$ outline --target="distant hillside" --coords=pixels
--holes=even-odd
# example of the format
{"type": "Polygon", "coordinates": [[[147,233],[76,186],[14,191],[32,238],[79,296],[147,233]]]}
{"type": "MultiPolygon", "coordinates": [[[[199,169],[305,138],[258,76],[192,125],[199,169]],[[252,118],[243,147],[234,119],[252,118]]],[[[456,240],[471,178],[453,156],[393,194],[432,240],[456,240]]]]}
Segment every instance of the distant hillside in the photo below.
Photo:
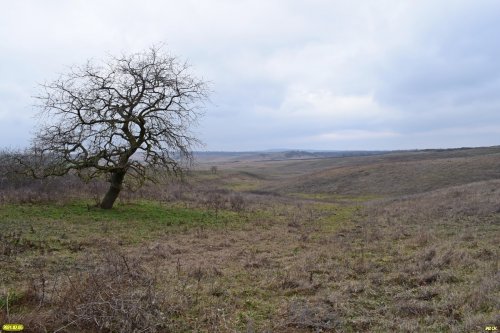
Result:
{"type": "Polygon", "coordinates": [[[305,193],[326,193],[344,195],[358,195],[362,194],[385,195],[402,195],[419,193],[451,186],[461,185],[473,182],[495,179],[500,179],[500,148],[495,146],[490,148],[412,151],[393,153],[381,156],[363,157],[338,161],[332,160],[330,167],[326,166],[320,170],[316,169],[309,173],[289,178],[272,186],[272,190],[284,193],[300,192],[305,193]]]}
{"type": "Polygon", "coordinates": [[[315,159],[336,157],[365,156],[377,155],[391,153],[388,151],[319,151],[297,150],[286,150],[282,151],[267,151],[245,152],[194,152],[194,158],[200,162],[207,162],[211,161],[218,162],[261,161],[301,160],[304,159],[315,159]]]}

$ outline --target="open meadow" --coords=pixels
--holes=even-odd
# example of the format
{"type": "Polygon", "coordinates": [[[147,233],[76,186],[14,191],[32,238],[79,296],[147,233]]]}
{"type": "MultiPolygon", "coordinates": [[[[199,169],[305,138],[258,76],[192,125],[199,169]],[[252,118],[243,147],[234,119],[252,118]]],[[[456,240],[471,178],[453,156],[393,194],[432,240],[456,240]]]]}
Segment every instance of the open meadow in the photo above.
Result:
{"type": "Polygon", "coordinates": [[[113,210],[102,210],[94,207],[107,185],[99,182],[84,184],[71,176],[40,181],[3,177],[0,189],[0,323],[22,323],[26,332],[406,332],[484,332],[487,326],[500,326],[500,282],[499,259],[500,219],[500,147],[466,149],[390,152],[355,156],[311,156],[298,154],[210,154],[200,157],[184,182],[173,181],[122,192],[113,210]]]}

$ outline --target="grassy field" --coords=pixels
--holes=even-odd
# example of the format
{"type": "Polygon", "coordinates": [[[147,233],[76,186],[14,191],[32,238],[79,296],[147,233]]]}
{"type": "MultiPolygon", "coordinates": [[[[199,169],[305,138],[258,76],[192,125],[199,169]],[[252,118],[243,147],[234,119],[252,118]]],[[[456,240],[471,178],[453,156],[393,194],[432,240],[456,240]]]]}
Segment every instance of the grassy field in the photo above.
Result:
{"type": "Polygon", "coordinates": [[[84,196],[60,200],[26,203],[4,200],[0,207],[0,323],[23,323],[27,332],[425,332],[484,332],[487,326],[500,326],[500,282],[499,259],[500,219],[500,148],[405,152],[377,155],[295,160],[224,159],[204,160],[188,178],[189,185],[150,190],[158,195],[139,195],[122,201],[111,211],[101,211],[88,206],[93,200],[84,196]],[[217,165],[217,172],[209,172],[212,165],[217,165]]]}

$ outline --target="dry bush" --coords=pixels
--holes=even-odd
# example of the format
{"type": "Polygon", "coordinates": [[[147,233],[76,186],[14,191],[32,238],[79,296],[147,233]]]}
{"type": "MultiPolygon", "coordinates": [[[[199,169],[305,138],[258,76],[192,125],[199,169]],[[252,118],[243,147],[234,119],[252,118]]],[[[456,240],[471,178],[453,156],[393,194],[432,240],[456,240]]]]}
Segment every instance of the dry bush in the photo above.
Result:
{"type": "Polygon", "coordinates": [[[167,179],[163,181],[155,184],[147,184],[133,191],[127,191],[126,195],[132,200],[135,199],[147,199],[167,202],[188,201],[192,199],[191,197],[194,191],[192,185],[180,179],[167,179]]]}
{"type": "MultiPolygon", "coordinates": [[[[167,297],[157,289],[157,277],[139,262],[113,248],[107,248],[100,257],[95,258],[82,266],[83,270],[72,275],[53,277],[51,281],[42,274],[32,279],[22,298],[18,300],[17,306],[28,306],[37,308],[34,312],[17,316],[25,325],[29,333],[44,330],[63,332],[155,332],[163,331],[169,326],[169,318],[174,315],[175,307],[171,307],[166,303],[167,297]]],[[[3,312],[3,317],[7,317],[8,313],[3,312]]],[[[4,319],[16,319],[12,317],[4,319]]]]}
{"type": "Polygon", "coordinates": [[[4,234],[0,234],[0,256],[11,256],[25,251],[27,248],[23,241],[22,232],[16,231],[18,232],[12,232],[4,234]]]}
{"type": "Polygon", "coordinates": [[[285,320],[282,326],[285,327],[290,327],[307,329],[313,332],[319,332],[332,331],[341,327],[342,322],[339,315],[335,312],[329,304],[322,302],[308,302],[304,300],[297,300],[289,303],[286,313],[284,316],[285,320]]]}
{"type": "Polygon", "coordinates": [[[32,240],[24,236],[22,231],[14,231],[6,233],[0,234],[0,258],[5,257],[12,257],[20,254],[26,251],[33,250],[39,250],[43,252],[49,247],[47,241],[43,240],[32,240]]]}
{"type": "MultiPolygon", "coordinates": [[[[75,199],[91,199],[97,203],[101,200],[109,185],[105,178],[98,178],[85,181],[74,173],[57,177],[49,177],[41,179],[35,179],[20,172],[20,166],[13,160],[9,158],[9,152],[0,151],[0,203],[15,203],[19,204],[28,203],[66,203],[75,199]]],[[[124,188],[119,197],[123,204],[138,199],[149,199],[161,201],[176,201],[185,199],[184,193],[190,190],[190,186],[181,179],[167,177],[160,174],[158,183],[150,183],[144,184],[138,183],[131,179],[125,179],[124,188]]]]}
{"type": "Polygon", "coordinates": [[[40,179],[36,180],[18,175],[12,175],[4,178],[0,187],[0,203],[16,203],[18,204],[31,203],[66,202],[81,195],[81,190],[84,186],[82,182],[75,177],[70,176],[58,178],[54,178],[40,179]]]}
{"type": "Polygon", "coordinates": [[[233,193],[229,198],[229,202],[230,206],[233,211],[240,212],[244,211],[245,207],[245,200],[243,196],[239,193],[233,193]]]}
{"type": "Polygon", "coordinates": [[[57,316],[64,322],[80,328],[114,332],[155,332],[164,324],[166,313],[163,312],[161,299],[155,287],[156,280],[137,262],[132,261],[123,254],[115,252],[106,256],[103,265],[76,277],[68,277],[69,290],[61,296],[58,302],[57,316]]]}
{"type": "Polygon", "coordinates": [[[213,191],[208,192],[205,199],[205,205],[209,210],[213,210],[214,213],[217,218],[218,216],[218,212],[226,207],[227,198],[224,196],[225,192],[213,190],[213,191]]]}

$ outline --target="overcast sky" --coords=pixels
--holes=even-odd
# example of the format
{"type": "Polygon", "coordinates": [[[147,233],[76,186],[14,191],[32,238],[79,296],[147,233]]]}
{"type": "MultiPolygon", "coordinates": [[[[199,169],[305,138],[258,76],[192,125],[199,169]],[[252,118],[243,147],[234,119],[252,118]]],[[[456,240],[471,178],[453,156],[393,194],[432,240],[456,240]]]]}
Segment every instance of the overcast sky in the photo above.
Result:
{"type": "Polygon", "coordinates": [[[20,147],[28,145],[35,122],[34,96],[40,83],[54,79],[69,66],[82,63],[91,58],[100,59],[110,53],[133,52],[163,42],[169,52],[189,61],[198,76],[211,81],[213,94],[195,131],[205,144],[204,150],[258,150],[280,148],[342,150],[361,149],[403,149],[498,145],[500,141],[500,6],[499,0],[432,0],[367,0],[363,1],[307,0],[141,0],[59,0],[3,1],[0,16],[0,146],[20,147]]]}

